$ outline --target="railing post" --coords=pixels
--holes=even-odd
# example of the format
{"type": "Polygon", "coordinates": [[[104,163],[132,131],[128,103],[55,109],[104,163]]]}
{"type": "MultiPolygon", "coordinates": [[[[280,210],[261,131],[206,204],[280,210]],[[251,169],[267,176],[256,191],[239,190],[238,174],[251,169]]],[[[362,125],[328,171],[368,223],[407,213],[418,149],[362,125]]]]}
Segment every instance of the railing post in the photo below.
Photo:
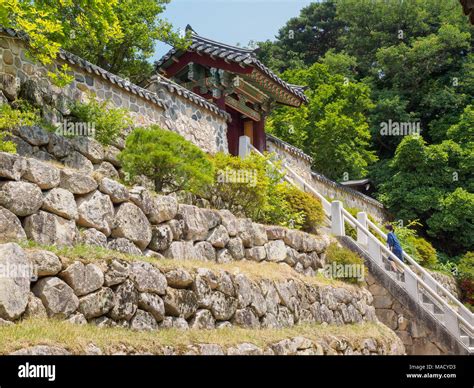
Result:
{"type": "Polygon", "coordinates": [[[239,157],[243,159],[250,153],[250,138],[247,136],[240,136],[239,139],[239,157]]]}
{"type": "MultiPolygon", "coordinates": [[[[357,229],[357,242],[363,246],[367,246],[368,244],[368,235],[358,228],[357,229]]],[[[358,212],[357,215],[357,220],[367,231],[368,229],[367,218],[367,214],[364,212],[358,212]]]]}
{"type": "Polygon", "coordinates": [[[411,270],[407,269],[404,272],[404,278],[405,288],[409,295],[413,297],[418,304],[420,302],[418,290],[418,281],[415,274],[411,271],[411,270]]]}
{"type": "Polygon", "coordinates": [[[367,250],[371,258],[377,263],[381,266],[383,266],[382,259],[382,251],[375,236],[369,236],[368,239],[367,246],[367,250]]]}
{"type": "Polygon", "coordinates": [[[345,228],[342,210],[342,202],[340,201],[333,201],[331,204],[331,208],[332,234],[336,236],[344,236],[345,234],[345,228]]]}
{"type": "Polygon", "coordinates": [[[457,339],[461,335],[458,318],[457,317],[454,313],[452,309],[447,306],[445,306],[444,311],[444,315],[445,325],[448,331],[454,335],[457,339]]]}

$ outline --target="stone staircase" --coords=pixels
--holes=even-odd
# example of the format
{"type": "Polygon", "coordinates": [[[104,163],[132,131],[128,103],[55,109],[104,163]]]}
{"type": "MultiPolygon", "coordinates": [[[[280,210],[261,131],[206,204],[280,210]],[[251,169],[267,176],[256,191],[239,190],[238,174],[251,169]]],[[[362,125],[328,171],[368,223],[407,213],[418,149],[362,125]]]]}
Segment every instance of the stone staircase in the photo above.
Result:
{"type": "MultiPolygon", "coordinates": [[[[385,246],[386,236],[374,223],[369,220],[366,213],[362,212],[358,213],[357,219],[348,212],[340,201],[330,202],[316,190],[287,164],[283,164],[285,179],[290,183],[313,195],[321,201],[324,210],[333,235],[350,248],[357,251],[365,258],[371,273],[376,272],[380,273],[384,280],[383,284],[397,290],[405,301],[424,317],[430,321],[436,332],[445,338],[457,348],[457,353],[474,354],[474,315],[454,296],[411,257],[404,252],[405,263],[401,263],[395,255],[385,246]],[[345,235],[345,227],[346,223],[357,231],[357,240],[353,239],[345,235]],[[393,271],[388,258],[394,259],[403,268],[403,274],[393,271]]],[[[240,140],[240,157],[244,156],[251,152],[258,152],[244,135],[240,140]]]]}

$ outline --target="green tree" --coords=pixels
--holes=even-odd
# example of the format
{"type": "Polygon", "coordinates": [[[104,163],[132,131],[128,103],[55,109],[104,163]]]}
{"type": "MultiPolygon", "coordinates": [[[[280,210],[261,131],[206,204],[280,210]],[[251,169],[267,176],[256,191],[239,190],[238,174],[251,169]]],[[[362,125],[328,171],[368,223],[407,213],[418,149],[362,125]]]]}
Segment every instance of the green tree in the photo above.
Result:
{"type": "Polygon", "coordinates": [[[315,170],[322,173],[335,180],[342,180],[346,177],[354,179],[366,176],[368,166],[376,160],[376,156],[370,149],[370,134],[366,114],[372,106],[370,98],[370,90],[364,83],[352,82],[346,77],[340,74],[332,74],[327,65],[317,63],[306,69],[288,71],[284,75],[289,82],[308,86],[307,95],[309,99],[309,103],[296,110],[289,108],[278,108],[272,115],[268,126],[270,132],[302,149],[314,158],[313,166],[315,170]]]}
{"type": "Polygon", "coordinates": [[[142,174],[153,181],[157,192],[167,194],[183,190],[198,194],[213,181],[213,167],[206,154],[199,148],[176,133],[162,129],[157,126],[151,126],[147,128],[137,128],[127,137],[125,149],[120,153],[119,157],[123,164],[124,171],[129,174],[131,181],[142,174]]]}
{"type": "Polygon", "coordinates": [[[464,250],[470,250],[474,249],[474,195],[461,188],[457,188],[454,192],[450,193],[440,201],[439,210],[428,219],[427,223],[429,227],[428,232],[430,236],[434,237],[445,246],[460,247],[464,250]]]}
{"type": "Polygon", "coordinates": [[[428,235],[435,238],[436,246],[443,247],[453,253],[458,253],[470,246],[469,235],[472,241],[473,218],[472,211],[474,209],[472,201],[473,195],[459,186],[466,185],[472,178],[472,170],[465,170],[465,154],[460,145],[450,140],[434,145],[428,145],[420,135],[405,137],[396,150],[395,157],[389,164],[391,177],[379,187],[379,198],[396,217],[405,221],[419,219],[423,224],[428,226],[428,235]]]}
{"type": "MultiPolygon", "coordinates": [[[[54,0],[50,1],[10,0],[0,0],[0,25],[25,33],[29,36],[30,51],[33,57],[46,65],[50,65],[56,57],[60,48],[64,48],[114,73],[128,77],[133,81],[143,80],[143,74],[148,74],[151,65],[147,61],[153,53],[154,43],[159,39],[182,48],[187,40],[178,36],[169,23],[159,18],[169,0],[54,0]]],[[[57,81],[70,80],[67,76],[68,67],[64,67],[61,71],[51,74],[57,81]]]]}
{"type": "Polygon", "coordinates": [[[343,22],[336,20],[336,6],[333,0],[323,2],[315,2],[302,9],[299,16],[291,19],[280,30],[275,42],[268,41],[259,43],[260,50],[258,54],[261,60],[274,69],[281,72],[290,68],[296,68],[311,65],[319,60],[329,49],[334,48],[338,45],[337,41],[342,32],[344,26],[343,22]]]}

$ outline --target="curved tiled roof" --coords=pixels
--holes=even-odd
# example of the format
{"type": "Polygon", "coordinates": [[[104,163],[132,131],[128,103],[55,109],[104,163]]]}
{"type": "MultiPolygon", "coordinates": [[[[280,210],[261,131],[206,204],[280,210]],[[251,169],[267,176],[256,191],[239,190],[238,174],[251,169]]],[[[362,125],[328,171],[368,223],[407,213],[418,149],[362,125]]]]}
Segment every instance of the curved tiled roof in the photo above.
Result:
{"type": "Polygon", "coordinates": [[[375,199],[364,194],[347,186],[345,186],[337,182],[333,181],[322,174],[312,171],[311,173],[313,178],[326,184],[336,189],[342,190],[355,196],[359,197],[364,200],[381,209],[385,209],[384,205],[375,199]]]}
{"type": "MultiPolygon", "coordinates": [[[[57,56],[70,64],[77,66],[91,74],[95,74],[127,91],[139,96],[156,104],[165,110],[167,107],[157,94],[134,84],[127,80],[109,72],[98,66],[91,63],[76,55],[61,49],[57,56]]],[[[208,101],[202,97],[186,89],[174,82],[161,76],[160,84],[164,87],[171,93],[175,93],[212,112],[230,121],[230,115],[226,112],[222,110],[216,105],[208,101]]],[[[25,40],[29,40],[26,34],[9,29],[0,28],[0,33],[5,33],[10,36],[19,38],[25,40]]]]}
{"type": "Polygon", "coordinates": [[[310,156],[306,154],[300,149],[274,136],[270,134],[266,134],[267,141],[269,141],[275,144],[279,147],[282,148],[288,152],[293,154],[302,159],[312,164],[313,160],[314,159],[310,156]]]}
{"type": "MultiPolygon", "coordinates": [[[[189,26],[185,29],[191,33],[191,44],[187,50],[207,55],[230,62],[234,62],[242,67],[251,66],[258,69],[275,82],[294,95],[303,101],[308,103],[308,99],[304,93],[304,87],[288,83],[277,76],[274,72],[259,61],[255,54],[255,50],[246,49],[217,42],[200,36],[189,26]]],[[[157,70],[161,67],[175,55],[179,55],[184,52],[173,48],[159,60],[155,64],[157,70]]]]}

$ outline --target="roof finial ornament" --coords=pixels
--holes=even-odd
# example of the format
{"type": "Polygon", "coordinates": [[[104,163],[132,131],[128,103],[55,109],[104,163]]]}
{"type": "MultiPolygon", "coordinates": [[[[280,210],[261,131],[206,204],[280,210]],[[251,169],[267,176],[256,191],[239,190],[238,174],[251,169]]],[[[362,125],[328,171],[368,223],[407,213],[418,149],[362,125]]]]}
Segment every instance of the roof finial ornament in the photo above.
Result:
{"type": "Polygon", "coordinates": [[[187,24],[186,28],[185,29],[186,32],[190,31],[194,33],[196,33],[196,31],[192,28],[190,24],[187,24]]]}

